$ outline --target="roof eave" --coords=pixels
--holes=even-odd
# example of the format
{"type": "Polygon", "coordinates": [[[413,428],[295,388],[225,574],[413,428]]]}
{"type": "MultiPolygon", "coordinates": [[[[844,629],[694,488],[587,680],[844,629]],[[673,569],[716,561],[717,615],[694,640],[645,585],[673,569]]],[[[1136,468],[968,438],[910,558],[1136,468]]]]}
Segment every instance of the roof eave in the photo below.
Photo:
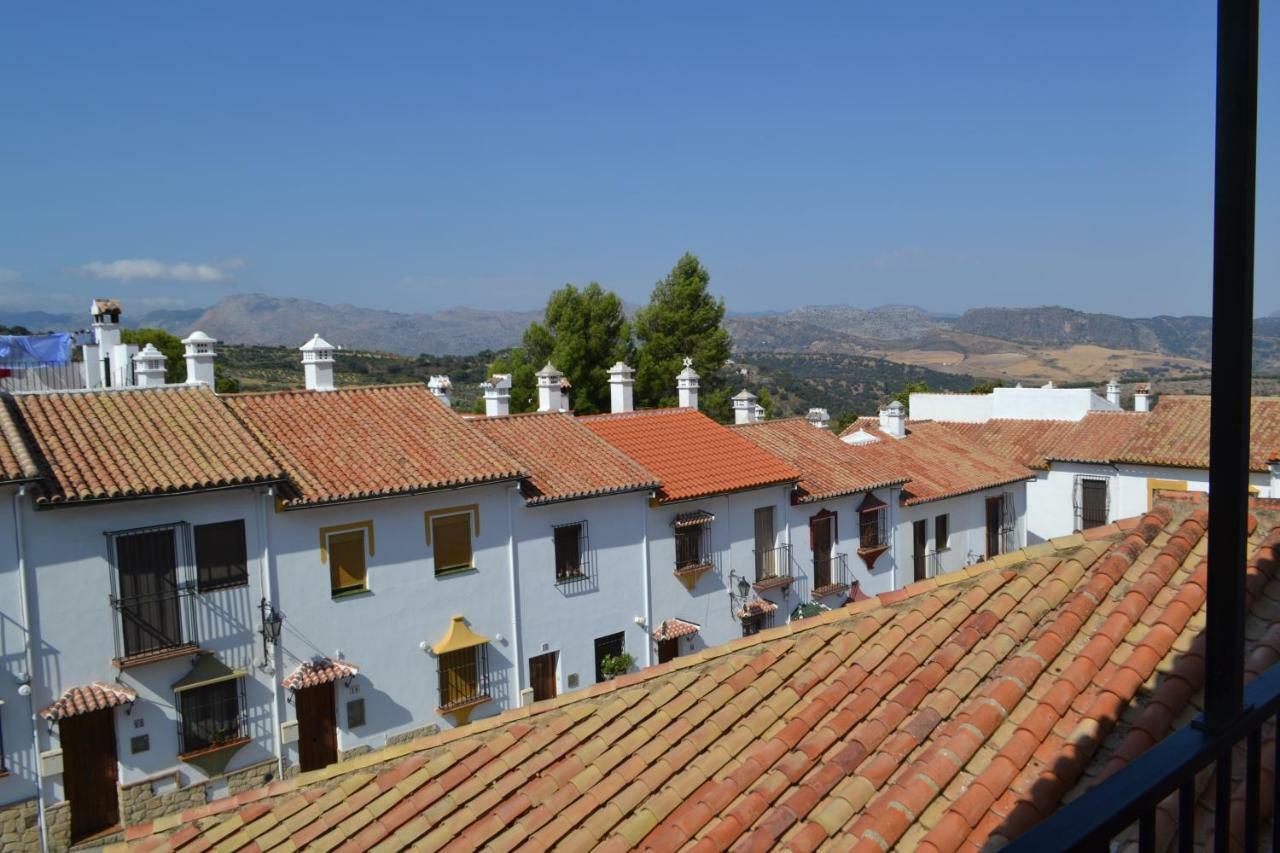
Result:
{"type": "Polygon", "coordinates": [[[42,510],[69,508],[81,506],[173,497],[182,497],[213,492],[227,491],[288,482],[287,477],[272,477],[225,484],[167,491],[159,491],[136,494],[50,500],[46,498],[37,497],[35,503],[36,508],[42,510]]]}
{"type": "Polygon", "coordinates": [[[287,511],[310,509],[338,505],[361,503],[453,491],[475,487],[515,482],[527,479],[527,473],[520,472],[515,474],[481,480],[459,482],[427,488],[414,488],[386,493],[336,497],[329,497],[318,499],[296,498],[282,501],[282,510],[287,511]]]}
{"type": "Polygon", "coordinates": [[[661,505],[668,505],[726,495],[725,496],[769,487],[789,484],[794,486],[799,483],[799,478],[791,478],[770,481],[729,489],[704,492],[690,495],[683,495],[677,498],[665,497],[656,497],[657,502],[661,505]]]}
{"type": "Polygon", "coordinates": [[[972,494],[990,489],[1021,482],[1028,482],[1035,479],[1035,476],[1024,476],[1005,480],[993,482],[962,490],[949,492],[924,498],[911,498],[903,501],[904,506],[913,506],[972,494]]]}

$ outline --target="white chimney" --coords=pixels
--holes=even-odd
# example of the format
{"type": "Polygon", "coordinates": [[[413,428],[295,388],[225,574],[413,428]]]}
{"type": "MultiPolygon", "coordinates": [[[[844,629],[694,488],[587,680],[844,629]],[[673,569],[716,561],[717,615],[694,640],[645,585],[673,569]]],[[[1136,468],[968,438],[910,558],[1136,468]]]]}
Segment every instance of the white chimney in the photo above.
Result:
{"type": "Polygon", "coordinates": [[[183,340],[187,384],[205,384],[212,388],[214,384],[214,363],[215,353],[212,346],[218,341],[201,331],[197,330],[183,340]]]}
{"type": "Polygon", "coordinates": [[[754,409],[754,422],[763,422],[766,418],[766,411],[762,404],[757,403],[754,409]]]}
{"type": "Polygon", "coordinates": [[[133,356],[134,378],[137,387],[153,387],[165,385],[165,368],[166,356],[151,343],[147,343],[143,349],[133,356]]]}
{"type": "Polygon", "coordinates": [[[103,366],[101,360],[99,345],[95,344],[84,344],[82,347],[85,387],[90,389],[102,387],[103,382],[103,366]]]}
{"type": "Polygon", "coordinates": [[[611,411],[617,413],[633,411],[634,370],[623,362],[619,361],[608,369],[611,398],[611,411]]]}
{"type": "Polygon", "coordinates": [[[91,301],[91,310],[94,344],[91,351],[90,346],[86,345],[84,350],[87,387],[93,388],[120,384],[117,380],[120,370],[118,366],[113,366],[111,362],[116,355],[116,348],[121,345],[121,332],[119,323],[121,311],[119,303],[115,299],[98,298],[91,301]]]}
{"type": "Polygon", "coordinates": [[[447,408],[451,407],[451,400],[450,396],[451,386],[451,382],[448,376],[442,375],[432,375],[429,380],[428,384],[428,388],[433,395],[447,408]]]}
{"type": "Polygon", "coordinates": [[[1108,383],[1106,387],[1106,398],[1108,402],[1119,408],[1121,407],[1121,387],[1117,380],[1113,378],[1108,383]]]}
{"type": "Polygon", "coordinates": [[[538,411],[543,412],[560,410],[561,405],[561,382],[564,377],[549,361],[536,375],[538,399],[538,411]]]}
{"type": "Polygon", "coordinates": [[[1276,461],[1269,462],[1270,482],[1268,497],[1273,499],[1280,498],[1280,462],[1276,461]]]}
{"type": "Polygon", "coordinates": [[[829,411],[824,408],[810,408],[806,416],[806,420],[810,425],[820,429],[829,429],[830,421],[829,411]]]}
{"type": "Polygon", "coordinates": [[[570,392],[572,388],[571,382],[566,378],[561,378],[559,385],[559,410],[563,412],[567,412],[571,410],[570,399],[570,392]]]}
{"type": "Polygon", "coordinates": [[[906,434],[906,409],[900,401],[894,400],[887,408],[880,413],[882,429],[889,435],[896,438],[903,438],[906,434]]]}
{"type": "Polygon", "coordinates": [[[334,347],[315,333],[312,339],[301,347],[306,389],[314,391],[334,391],[335,387],[333,375],[334,369],[334,347]]]}
{"type": "Polygon", "coordinates": [[[735,419],[735,424],[739,425],[752,423],[756,421],[757,396],[744,389],[732,398],[732,407],[735,419]]]}
{"type": "Polygon", "coordinates": [[[1150,386],[1144,383],[1135,386],[1134,393],[1134,411],[1139,412],[1150,412],[1150,386]]]}
{"type": "Polygon", "coordinates": [[[699,375],[693,370],[691,357],[684,357],[683,362],[683,369],[677,376],[677,383],[678,405],[682,408],[698,409],[699,375]]]}
{"type": "Polygon", "coordinates": [[[485,414],[489,417],[507,416],[510,412],[510,402],[511,374],[495,374],[490,380],[481,384],[485,406],[485,414]]]}

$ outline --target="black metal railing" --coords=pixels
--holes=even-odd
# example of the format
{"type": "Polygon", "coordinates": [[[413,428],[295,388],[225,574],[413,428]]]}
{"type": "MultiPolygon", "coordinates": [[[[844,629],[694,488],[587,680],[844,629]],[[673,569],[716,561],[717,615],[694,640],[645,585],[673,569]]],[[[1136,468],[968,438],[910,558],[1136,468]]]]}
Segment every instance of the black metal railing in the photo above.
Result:
{"type": "Polygon", "coordinates": [[[84,363],[72,362],[64,364],[47,364],[36,362],[10,362],[0,364],[0,391],[17,392],[71,390],[85,388],[84,363]]]}
{"type": "Polygon", "coordinates": [[[210,749],[246,739],[248,732],[248,724],[245,679],[241,677],[187,690],[180,694],[180,712],[177,726],[180,754],[184,755],[210,749]]]}
{"type": "MultiPolygon", "coordinates": [[[[1280,715],[1280,664],[1260,675],[1244,689],[1245,710],[1220,732],[1211,732],[1202,718],[1166,737],[1135,760],[1005,847],[1013,853],[1049,850],[1107,850],[1113,840],[1130,832],[1136,824],[1140,850],[1156,850],[1156,809],[1168,798],[1173,798],[1177,816],[1178,850],[1190,850],[1195,844],[1195,812],[1200,798],[1200,774],[1208,769],[1215,773],[1215,849],[1258,849],[1262,787],[1260,776],[1264,728],[1280,715]],[[1229,838],[1231,801],[1243,792],[1243,839],[1229,838]],[[1242,778],[1233,777],[1234,754],[1242,743],[1245,752],[1242,778]]],[[[1273,816],[1280,812],[1280,785],[1272,785],[1270,809],[1273,816]]],[[[1272,734],[1275,765],[1280,768],[1280,739],[1272,734]]]]}
{"type": "Polygon", "coordinates": [[[828,595],[847,590],[851,583],[848,561],[848,555],[843,553],[834,553],[826,556],[815,555],[813,560],[812,591],[813,597],[828,595]]]}
{"type": "Polygon", "coordinates": [[[785,544],[767,549],[753,549],[755,568],[755,585],[757,589],[770,588],[790,583],[793,577],[791,570],[792,549],[790,544],[785,544]]]}
{"type": "Polygon", "coordinates": [[[121,597],[109,596],[110,605],[118,614],[115,633],[115,657],[118,662],[130,662],[175,649],[197,646],[198,642],[196,626],[194,589],[190,585],[180,584],[159,592],[121,597]]]}

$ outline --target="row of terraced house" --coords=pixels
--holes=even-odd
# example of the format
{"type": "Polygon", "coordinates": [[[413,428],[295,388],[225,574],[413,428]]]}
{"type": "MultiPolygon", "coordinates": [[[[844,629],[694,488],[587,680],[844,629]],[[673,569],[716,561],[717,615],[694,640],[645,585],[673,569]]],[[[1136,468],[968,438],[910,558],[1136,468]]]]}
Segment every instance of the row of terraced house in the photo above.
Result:
{"type": "MultiPolygon", "coordinates": [[[[333,347],[317,336],[302,348],[304,390],[223,395],[211,391],[215,341],[197,332],[186,339],[187,383],[165,385],[163,355],[119,344],[119,305],[97,300],[84,390],[7,394],[0,409],[0,540],[13,543],[0,557],[0,846],[42,843],[55,850],[270,782],[607,680],[622,669],[640,669],[1126,515],[1158,489],[1203,489],[1208,406],[1191,397],[1120,411],[1118,394],[1047,388],[912,399],[912,421],[898,403],[835,436],[823,416],[764,421],[749,393],[735,398],[736,425],[722,426],[698,412],[698,376],[690,364],[675,377],[679,408],[634,410],[629,366],[611,368],[612,413],[577,418],[561,376],[550,365],[539,374],[539,413],[508,415],[509,376],[485,382],[486,417],[466,417],[451,409],[447,377],[423,385],[335,388],[333,347]]],[[[1277,410],[1255,401],[1255,487],[1261,497],[1276,497],[1277,410]]]]}

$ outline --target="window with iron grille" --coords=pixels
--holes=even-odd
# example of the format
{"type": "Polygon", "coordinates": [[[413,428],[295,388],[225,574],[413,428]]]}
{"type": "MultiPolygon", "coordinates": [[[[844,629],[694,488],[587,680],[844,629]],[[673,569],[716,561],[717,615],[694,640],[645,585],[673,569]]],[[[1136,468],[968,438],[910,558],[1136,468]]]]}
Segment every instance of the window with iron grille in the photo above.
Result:
{"type": "Polygon", "coordinates": [[[555,576],[557,582],[569,581],[582,578],[586,573],[586,521],[554,526],[553,533],[555,560],[555,576]]]}
{"type": "Polygon", "coordinates": [[[935,517],[934,528],[934,545],[935,551],[946,551],[949,547],[949,514],[941,514],[935,517]]]}
{"type": "Polygon", "coordinates": [[[757,613],[743,616],[741,620],[743,637],[750,636],[758,633],[771,625],[772,614],[766,613],[757,613]]]}
{"type": "Polygon", "coordinates": [[[197,587],[200,592],[248,584],[247,553],[244,520],[238,520],[199,525],[193,527],[197,575],[197,587]]]}
{"type": "Polygon", "coordinates": [[[1108,519],[1109,509],[1109,496],[1108,481],[1104,478],[1077,476],[1075,480],[1074,502],[1075,518],[1075,529],[1084,530],[1105,525],[1108,519]]]}
{"type": "Polygon", "coordinates": [[[888,542],[887,517],[887,505],[870,495],[859,508],[859,550],[865,550],[887,546],[888,542]]]}
{"type": "Polygon", "coordinates": [[[192,585],[184,580],[184,566],[190,566],[190,528],[182,523],[110,533],[110,554],[114,567],[114,587],[110,600],[111,605],[119,614],[116,637],[116,658],[120,660],[146,656],[195,643],[195,620],[191,611],[192,585]]]}
{"type": "Polygon", "coordinates": [[[675,533],[676,557],[676,566],[677,570],[709,564],[710,560],[709,537],[709,524],[692,524],[676,528],[675,533]]]}
{"type": "Polygon", "coordinates": [[[487,700],[489,677],[487,657],[487,643],[442,654],[438,657],[440,709],[447,710],[487,700]]]}
{"type": "Polygon", "coordinates": [[[621,656],[625,650],[625,634],[621,632],[596,638],[594,642],[595,648],[595,674],[597,683],[603,682],[605,678],[603,667],[605,658],[621,656]]]}
{"type": "Polygon", "coordinates": [[[245,688],[243,678],[234,678],[184,690],[179,695],[179,749],[181,754],[191,753],[239,740],[247,735],[245,688]]]}

